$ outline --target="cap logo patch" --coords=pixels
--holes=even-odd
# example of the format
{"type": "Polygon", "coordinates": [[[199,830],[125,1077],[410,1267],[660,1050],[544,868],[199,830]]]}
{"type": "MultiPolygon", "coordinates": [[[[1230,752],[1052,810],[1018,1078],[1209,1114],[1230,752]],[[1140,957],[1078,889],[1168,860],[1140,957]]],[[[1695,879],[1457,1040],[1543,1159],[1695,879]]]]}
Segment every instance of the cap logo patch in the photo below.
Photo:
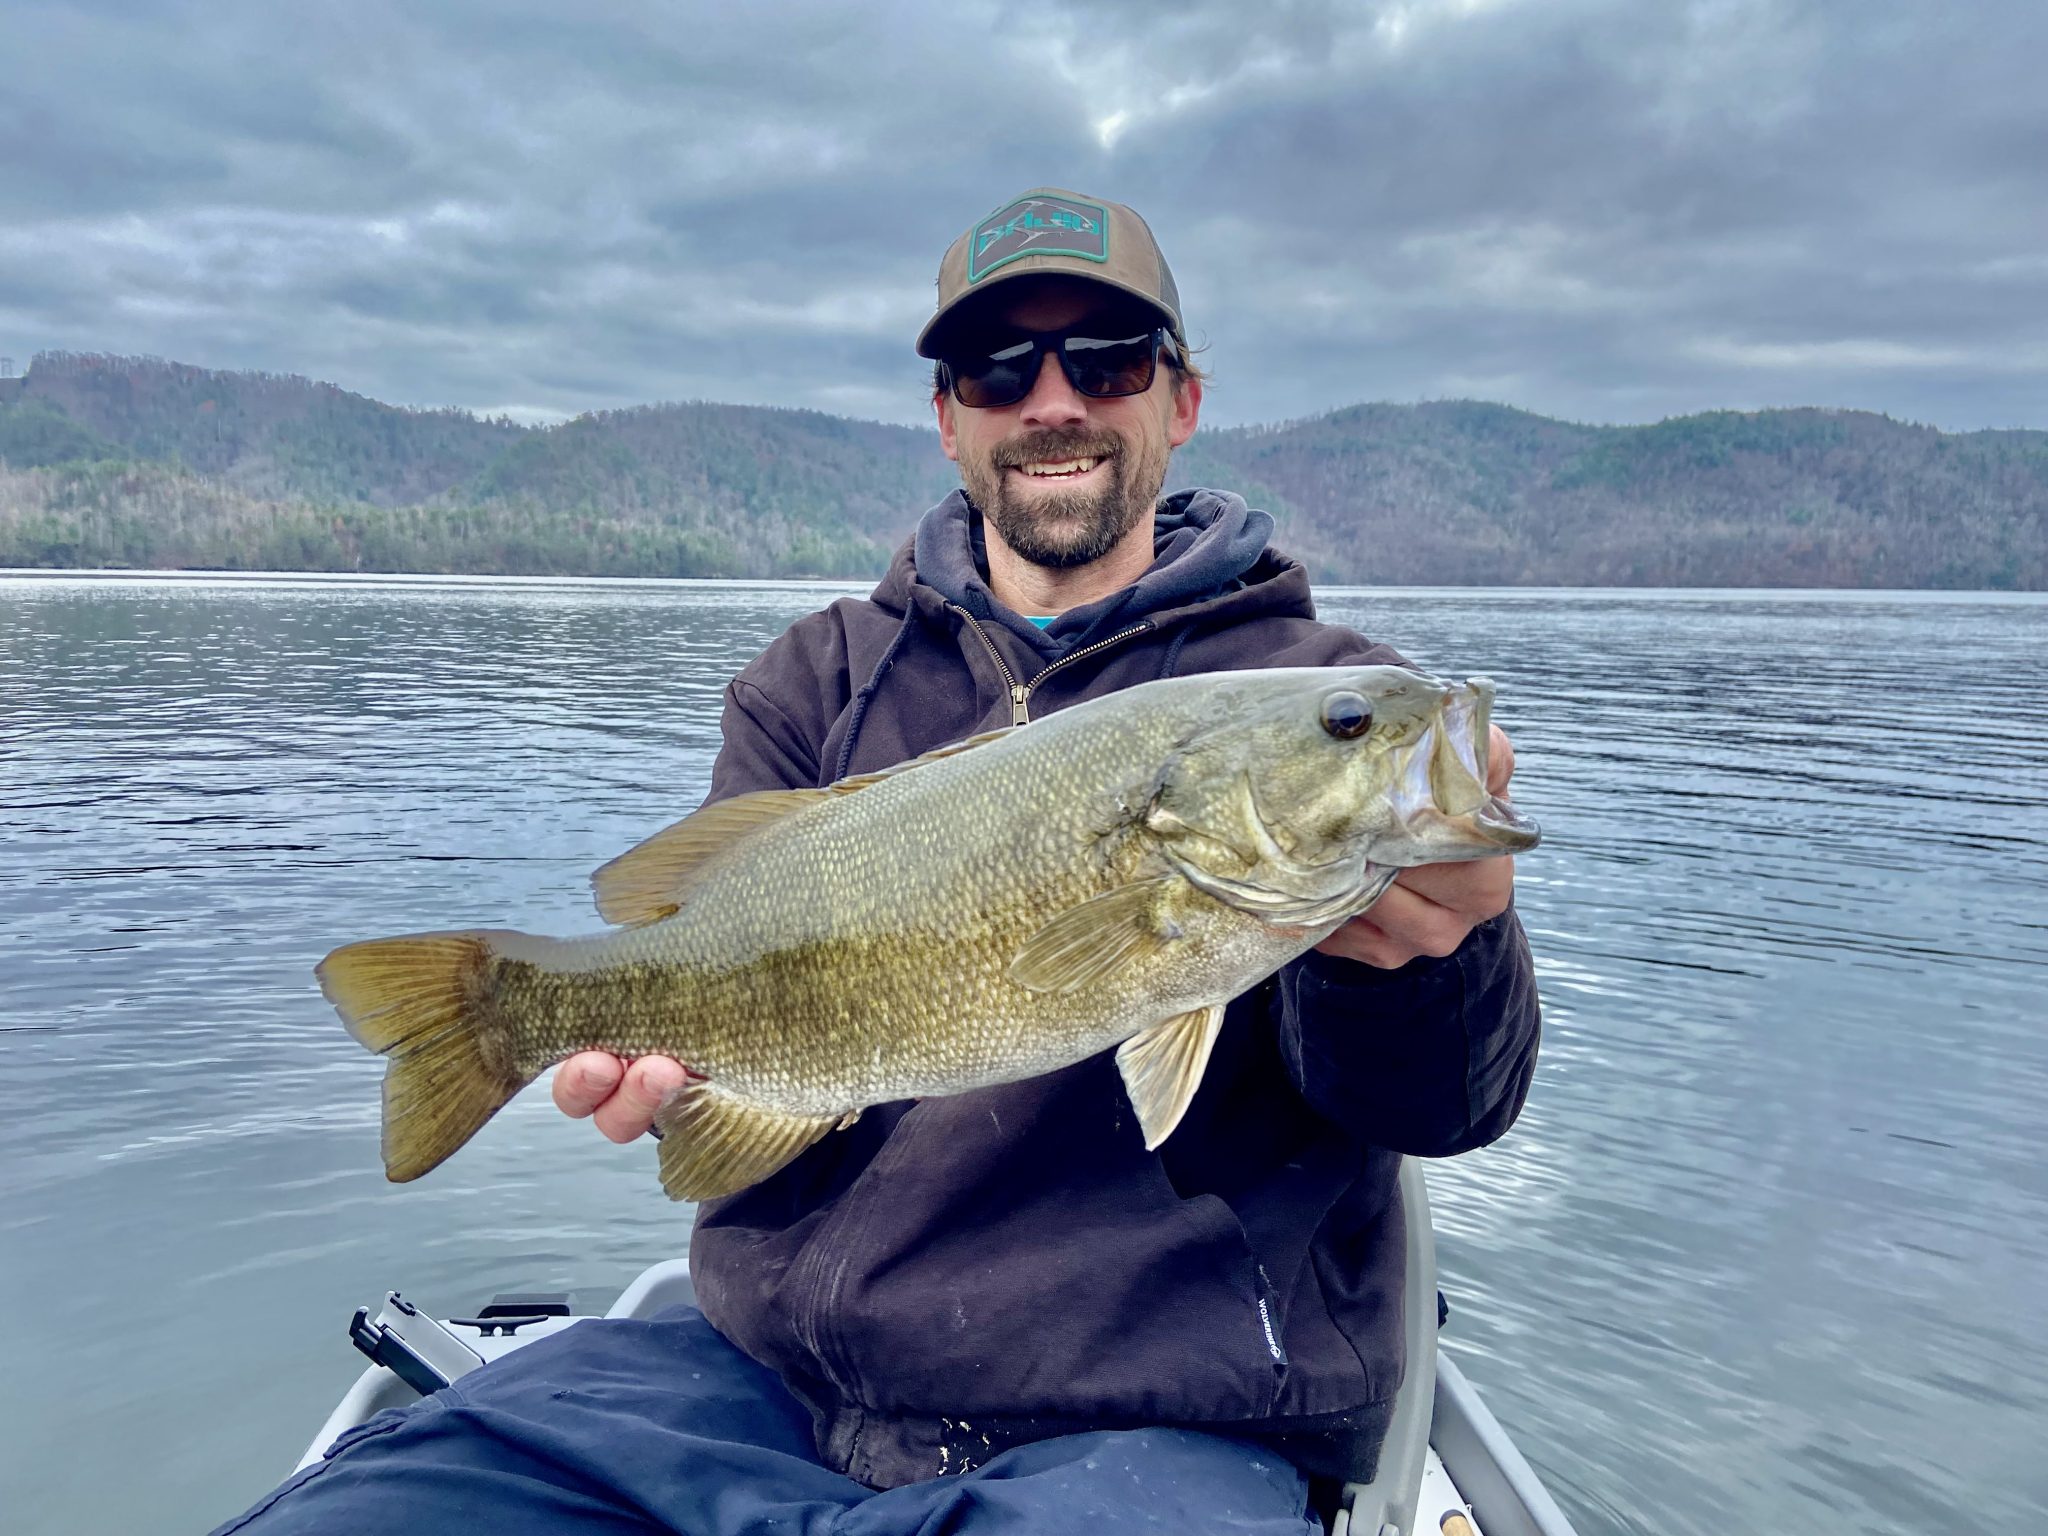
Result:
{"type": "Polygon", "coordinates": [[[1105,263],[1108,259],[1108,213],[1103,206],[1057,197],[1024,197],[996,212],[976,225],[969,250],[968,281],[971,285],[1008,262],[1031,255],[1066,255],[1105,263]]]}

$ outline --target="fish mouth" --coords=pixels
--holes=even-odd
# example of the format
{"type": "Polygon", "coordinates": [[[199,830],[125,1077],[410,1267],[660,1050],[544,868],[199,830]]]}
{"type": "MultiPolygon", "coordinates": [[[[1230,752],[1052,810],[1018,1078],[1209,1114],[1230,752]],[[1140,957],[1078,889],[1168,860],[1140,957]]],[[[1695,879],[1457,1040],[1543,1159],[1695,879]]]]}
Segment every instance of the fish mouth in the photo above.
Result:
{"type": "Polygon", "coordinates": [[[1520,852],[1537,846],[1542,834],[1538,823],[1518,812],[1506,796],[1490,793],[1491,710],[1496,688],[1490,679],[1472,676],[1461,685],[1444,685],[1439,712],[1410,747],[1393,798],[1399,816],[1420,841],[1451,843],[1440,856],[1454,858],[1520,852]]]}
{"type": "Polygon", "coordinates": [[[1510,802],[1503,797],[1489,795],[1486,804],[1473,814],[1472,827],[1485,839],[1506,852],[1520,852],[1537,846],[1541,838],[1541,828],[1538,822],[1517,812],[1510,802]]]}

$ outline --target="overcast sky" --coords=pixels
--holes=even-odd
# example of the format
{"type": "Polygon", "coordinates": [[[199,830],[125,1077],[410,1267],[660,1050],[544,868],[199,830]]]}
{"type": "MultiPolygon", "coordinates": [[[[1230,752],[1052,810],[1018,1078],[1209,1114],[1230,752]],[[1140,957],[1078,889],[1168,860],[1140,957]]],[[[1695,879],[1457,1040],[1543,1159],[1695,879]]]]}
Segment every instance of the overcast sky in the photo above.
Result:
{"type": "Polygon", "coordinates": [[[1216,379],[1207,420],[1274,421],[1364,400],[1478,397],[1581,420],[1629,423],[1704,408],[1820,404],[1868,408],[1952,428],[2048,424],[2048,7],[2042,0],[1398,0],[1361,4],[1135,0],[590,4],[452,0],[303,5],[281,0],[6,1],[0,41],[0,356],[65,348],[306,374],[385,400],[552,420],[590,409],[685,397],[798,405],[882,419],[924,420],[922,372],[911,351],[944,246],[970,222],[1031,185],[1058,184],[1133,204],[1158,232],[1216,379]]]}

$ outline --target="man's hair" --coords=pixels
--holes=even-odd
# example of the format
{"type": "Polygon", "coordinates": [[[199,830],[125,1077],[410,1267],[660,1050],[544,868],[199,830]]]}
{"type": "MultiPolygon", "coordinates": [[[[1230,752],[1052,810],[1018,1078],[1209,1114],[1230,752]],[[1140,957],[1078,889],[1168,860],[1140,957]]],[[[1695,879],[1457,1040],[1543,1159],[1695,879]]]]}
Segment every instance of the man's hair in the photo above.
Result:
{"type": "MultiPolygon", "coordinates": [[[[1190,378],[1200,381],[1206,388],[1211,378],[1210,372],[1195,362],[1191,352],[1175,344],[1175,356],[1166,364],[1174,376],[1174,388],[1177,393],[1190,378]]],[[[931,398],[935,401],[947,392],[946,365],[943,360],[934,361],[931,382],[931,398]]]]}

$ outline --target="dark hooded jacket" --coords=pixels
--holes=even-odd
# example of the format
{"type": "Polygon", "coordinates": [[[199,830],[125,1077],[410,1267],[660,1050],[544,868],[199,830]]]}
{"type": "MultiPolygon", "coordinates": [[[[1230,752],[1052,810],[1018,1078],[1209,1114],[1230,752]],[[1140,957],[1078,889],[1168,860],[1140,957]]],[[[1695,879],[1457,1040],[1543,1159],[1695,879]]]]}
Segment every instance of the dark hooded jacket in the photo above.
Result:
{"type": "MultiPolygon", "coordinates": [[[[1394,1183],[1399,1154],[1445,1156],[1493,1141],[1517,1116],[1534,1067],[1539,1015],[1527,945],[1512,911],[1476,929],[1456,953],[1387,971],[1311,952],[1233,1003],[1188,1115],[1158,1151],[1146,1152],[1110,1053],[1023,1083],[872,1109],[771,1179],[700,1209],[690,1257],[702,1309],[723,1335],[779,1373],[812,1410],[822,1458],[859,1481],[881,1488],[964,1470],[1013,1444],[1088,1429],[1167,1424],[1262,1438],[1314,1475],[1361,1476],[1372,1467],[1403,1367],[1400,1321],[1404,1230],[1394,1183]]],[[[794,625],[729,685],[710,799],[770,788],[812,787],[889,765],[958,739],[1154,678],[1229,669],[1399,661],[1392,650],[1316,620],[1303,567],[1266,546],[1272,520],[1230,494],[1197,490],[1169,497],[1156,515],[1156,561],[1133,586],[1039,628],[996,603],[987,586],[978,515],[958,492],[930,511],[868,600],[844,599],[794,625]]]]}

